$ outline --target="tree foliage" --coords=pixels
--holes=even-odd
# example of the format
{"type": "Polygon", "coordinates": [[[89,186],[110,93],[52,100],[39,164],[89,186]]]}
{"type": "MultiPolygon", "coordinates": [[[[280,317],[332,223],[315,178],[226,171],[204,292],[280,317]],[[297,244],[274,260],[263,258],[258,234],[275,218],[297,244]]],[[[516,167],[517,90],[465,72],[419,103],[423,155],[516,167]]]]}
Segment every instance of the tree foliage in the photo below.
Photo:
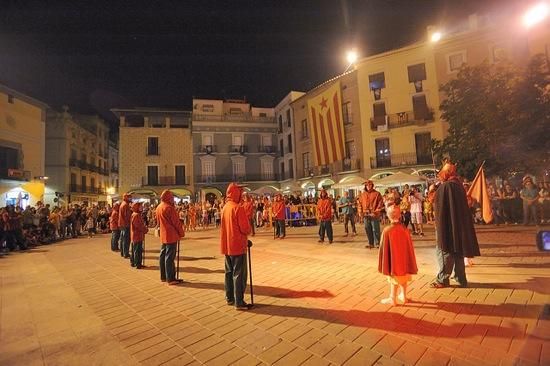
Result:
{"type": "Polygon", "coordinates": [[[433,141],[434,152],[438,159],[448,157],[458,164],[459,173],[466,177],[473,177],[484,160],[487,174],[505,176],[515,172],[529,172],[537,174],[548,167],[550,151],[550,76],[547,59],[542,55],[536,55],[522,67],[509,63],[490,64],[486,62],[475,66],[464,66],[458,73],[457,77],[440,87],[446,96],[440,107],[442,118],[449,123],[448,135],[443,141],[433,141]]]}

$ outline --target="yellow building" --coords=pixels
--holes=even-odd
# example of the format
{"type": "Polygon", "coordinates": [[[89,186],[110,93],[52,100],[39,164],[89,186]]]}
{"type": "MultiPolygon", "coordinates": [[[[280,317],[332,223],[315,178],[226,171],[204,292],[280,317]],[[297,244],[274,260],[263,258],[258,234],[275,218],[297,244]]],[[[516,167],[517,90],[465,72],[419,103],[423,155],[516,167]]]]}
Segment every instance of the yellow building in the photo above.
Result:
{"type": "Polygon", "coordinates": [[[43,199],[45,188],[45,154],[45,116],[47,105],[39,101],[0,84],[0,207],[10,204],[23,206],[36,204],[36,202],[43,199]]]}
{"type": "Polygon", "coordinates": [[[193,194],[193,155],[191,131],[191,112],[178,110],[168,110],[148,108],[111,109],[119,119],[119,174],[120,180],[119,195],[129,191],[134,197],[151,198],[158,197],[163,190],[170,189],[179,199],[189,199],[193,194]]]}
{"type": "Polygon", "coordinates": [[[333,186],[344,187],[347,183],[361,181],[365,167],[362,152],[364,148],[363,131],[367,125],[361,121],[359,91],[357,81],[357,72],[353,71],[339,76],[320,85],[290,103],[293,111],[294,119],[294,127],[296,167],[295,183],[290,185],[288,181],[283,184],[283,190],[292,191],[299,188],[305,195],[313,195],[315,191],[324,187],[328,189],[330,194],[336,195],[342,193],[338,188],[333,190],[333,186]],[[318,96],[334,85],[339,82],[340,89],[342,114],[344,130],[345,155],[343,159],[327,165],[318,166],[314,158],[313,145],[313,136],[308,118],[308,101],[318,96]],[[285,189],[285,186],[295,187],[295,189],[285,189]]]}
{"type": "Polygon", "coordinates": [[[103,119],[97,116],[82,115],[69,113],[68,107],[64,105],[62,113],[49,109],[47,115],[46,148],[46,173],[49,178],[47,184],[50,189],[47,194],[46,201],[50,203],[58,199],[61,204],[74,203],[92,203],[107,202],[106,190],[109,185],[109,177],[110,173],[108,157],[109,147],[109,128],[103,119]]]}

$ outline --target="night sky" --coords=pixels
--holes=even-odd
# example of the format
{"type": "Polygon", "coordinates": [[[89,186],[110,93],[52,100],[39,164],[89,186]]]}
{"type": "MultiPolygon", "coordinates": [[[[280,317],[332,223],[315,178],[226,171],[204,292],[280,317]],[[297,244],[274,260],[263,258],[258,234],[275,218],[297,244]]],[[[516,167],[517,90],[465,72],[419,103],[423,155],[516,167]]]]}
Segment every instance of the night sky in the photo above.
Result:
{"type": "Polygon", "coordinates": [[[0,9],[0,82],[45,102],[56,109],[67,103],[72,110],[87,113],[99,113],[112,121],[108,108],[141,106],[191,108],[192,97],[219,99],[246,99],[256,106],[273,107],[291,90],[306,91],[346,69],[345,50],[355,46],[363,57],[411,43],[424,37],[427,24],[449,24],[465,18],[471,13],[510,9],[527,2],[516,0],[394,0],[268,1],[111,1],[1,1],[0,9]]]}

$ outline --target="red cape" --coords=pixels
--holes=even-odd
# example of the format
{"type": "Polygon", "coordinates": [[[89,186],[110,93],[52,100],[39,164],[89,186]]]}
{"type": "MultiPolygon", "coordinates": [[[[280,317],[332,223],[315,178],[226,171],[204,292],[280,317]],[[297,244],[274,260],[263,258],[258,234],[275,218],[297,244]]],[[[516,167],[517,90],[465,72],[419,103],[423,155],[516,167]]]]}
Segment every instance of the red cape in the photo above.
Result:
{"type": "Polygon", "coordinates": [[[384,275],[397,276],[403,276],[409,274],[416,274],[418,271],[414,249],[409,231],[402,225],[398,223],[386,227],[383,231],[379,253],[379,262],[378,271],[384,275]]]}

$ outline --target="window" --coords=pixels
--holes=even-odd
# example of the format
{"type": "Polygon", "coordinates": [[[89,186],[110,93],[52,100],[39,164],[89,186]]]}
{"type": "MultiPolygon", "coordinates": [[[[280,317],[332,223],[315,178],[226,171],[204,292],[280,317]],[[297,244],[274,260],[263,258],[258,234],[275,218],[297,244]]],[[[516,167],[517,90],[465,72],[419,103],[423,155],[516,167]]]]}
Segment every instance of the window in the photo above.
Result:
{"type": "Polygon", "coordinates": [[[356,148],[355,143],[352,139],[351,141],[347,141],[345,142],[346,150],[346,157],[349,159],[356,159],[356,148]]]}
{"type": "Polygon", "coordinates": [[[380,89],[385,88],[385,76],[383,72],[375,74],[369,75],[369,86],[371,90],[380,89]]]}
{"type": "Polygon", "coordinates": [[[184,185],[186,184],[185,177],[185,165],[176,165],[175,168],[175,184],[178,185],[184,185]]]}
{"type": "Polygon", "coordinates": [[[260,112],[259,115],[259,117],[264,118],[266,118],[267,117],[267,113],[263,112],[260,112]]]}
{"type": "Polygon", "coordinates": [[[148,156],[155,155],[159,155],[159,138],[157,137],[148,137],[148,141],[147,154],[148,156]]]}
{"type": "Polygon", "coordinates": [[[283,116],[279,115],[278,122],[278,133],[282,133],[283,129],[283,124],[282,117],[283,116]]]}
{"type": "Polygon", "coordinates": [[[8,93],[7,98],[9,104],[14,104],[14,99],[15,99],[13,95],[9,94],[8,93]]]}
{"type": "Polygon", "coordinates": [[[77,158],[77,153],[75,149],[71,149],[70,158],[74,160],[78,159],[77,158]]]}
{"type": "Polygon", "coordinates": [[[266,160],[261,162],[261,170],[262,178],[265,180],[269,180],[273,179],[273,162],[271,161],[266,160]]]}
{"type": "Polygon", "coordinates": [[[92,178],[90,180],[90,186],[92,190],[95,188],[95,180],[96,179],[92,178]]]}
{"type": "Polygon", "coordinates": [[[262,135],[261,139],[263,148],[264,147],[271,147],[272,145],[272,136],[270,135],[262,135]]]}
{"type": "Polygon", "coordinates": [[[288,135],[287,136],[288,152],[291,153],[292,153],[293,149],[292,142],[292,135],[290,134],[288,135]]]}
{"type": "Polygon", "coordinates": [[[245,176],[245,163],[244,159],[237,159],[233,160],[233,173],[236,179],[241,178],[245,176]]]}
{"type": "Polygon", "coordinates": [[[414,83],[414,82],[426,80],[426,73],[425,66],[424,62],[419,64],[415,64],[415,65],[408,66],[408,77],[409,83],[414,83]]]}
{"type": "Polygon", "coordinates": [[[288,164],[288,178],[294,178],[293,169],[293,159],[289,159],[288,164]]]}
{"type": "Polygon", "coordinates": [[[202,142],[204,146],[212,146],[213,144],[213,136],[211,135],[202,135],[202,142]]]}
{"type": "Polygon", "coordinates": [[[308,126],[307,119],[305,119],[301,121],[302,129],[302,139],[308,138],[309,137],[308,130],[308,126]]]}
{"type": "Polygon", "coordinates": [[[202,176],[207,178],[207,179],[215,176],[215,164],[214,160],[203,160],[201,166],[201,170],[202,176]]]}
{"type": "Polygon", "coordinates": [[[308,152],[302,154],[303,165],[304,171],[304,175],[309,175],[309,171],[311,166],[310,163],[310,153],[308,152]]]}
{"type": "Polygon", "coordinates": [[[76,175],[75,173],[71,173],[70,176],[70,192],[76,192],[77,180],[76,175]]]}
{"type": "Polygon", "coordinates": [[[455,54],[449,55],[448,60],[449,67],[449,71],[452,72],[458,71],[465,62],[465,54],[466,53],[462,52],[461,53],[457,53],[455,54]]]}
{"type": "Polygon", "coordinates": [[[291,112],[289,108],[286,112],[287,124],[288,127],[291,127],[291,112]]]}
{"type": "Polygon", "coordinates": [[[82,192],[86,192],[87,188],[87,181],[86,176],[81,176],[81,186],[82,192]]]}
{"type": "Polygon", "coordinates": [[[87,156],[84,152],[83,154],[82,152],[81,157],[82,162],[87,163],[87,156]]]}
{"type": "Polygon", "coordinates": [[[6,147],[0,146],[0,176],[8,176],[8,169],[18,169],[20,165],[19,164],[19,152],[17,149],[6,147]]]}
{"type": "Polygon", "coordinates": [[[281,180],[285,180],[285,166],[284,162],[281,162],[280,165],[280,172],[281,180]]]}
{"type": "Polygon", "coordinates": [[[158,166],[154,165],[150,165],[148,166],[147,167],[147,185],[153,186],[157,186],[159,181],[158,172],[158,166]]]}
{"type": "Polygon", "coordinates": [[[423,94],[419,94],[421,95],[415,95],[412,97],[414,118],[416,121],[420,121],[429,120],[430,118],[430,113],[427,104],[426,100],[426,96],[423,94]]]}
{"type": "Polygon", "coordinates": [[[426,132],[424,133],[416,133],[415,136],[416,155],[417,159],[417,164],[428,164],[432,163],[431,146],[431,132],[426,132]]]}
{"type": "Polygon", "coordinates": [[[229,114],[241,114],[244,112],[239,108],[229,108],[229,114]]]}
{"type": "Polygon", "coordinates": [[[507,50],[503,47],[495,46],[494,48],[493,46],[492,52],[493,62],[497,63],[498,62],[506,60],[508,58],[508,54],[507,50]]]}
{"type": "Polygon", "coordinates": [[[204,104],[202,107],[202,112],[214,112],[214,105],[212,104],[204,104]]]}
{"type": "Polygon", "coordinates": [[[351,102],[347,102],[342,105],[343,121],[344,125],[353,123],[352,122],[352,117],[351,102]]]}
{"type": "Polygon", "coordinates": [[[383,167],[391,167],[391,156],[390,151],[389,138],[385,138],[381,139],[375,139],[376,157],[376,168],[383,167]]]}
{"type": "Polygon", "coordinates": [[[284,143],[282,139],[279,141],[280,155],[282,158],[284,155],[284,143]]]}
{"type": "Polygon", "coordinates": [[[233,141],[233,145],[238,146],[242,146],[243,144],[243,136],[241,135],[235,135],[232,137],[233,141]]]}
{"type": "Polygon", "coordinates": [[[386,125],[386,112],[385,105],[384,101],[379,103],[374,103],[373,106],[373,118],[374,126],[386,125]]]}

